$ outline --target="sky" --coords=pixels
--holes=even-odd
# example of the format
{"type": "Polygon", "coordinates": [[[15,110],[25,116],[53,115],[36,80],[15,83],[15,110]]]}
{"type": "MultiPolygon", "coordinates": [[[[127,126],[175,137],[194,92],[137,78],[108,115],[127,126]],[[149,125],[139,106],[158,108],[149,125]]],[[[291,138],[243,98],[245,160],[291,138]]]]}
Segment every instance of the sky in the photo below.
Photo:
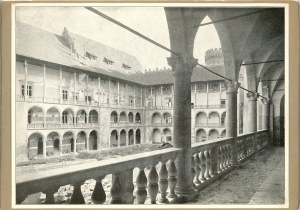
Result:
{"type": "MultiPolygon", "coordinates": [[[[126,30],[100,17],[83,7],[17,7],[16,12],[16,20],[30,24],[60,35],[65,27],[72,32],[102,43],[106,45],[133,55],[139,60],[144,69],[169,68],[166,57],[170,57],[170,53],[146,41],[126,30]]],[[[170,46],[167,22],[163,7],[94,7],[98,10],[141,33],[161,44],[169,48],[170,46]]],[[[204,59],[205,51],[212,48],[221,48],[218,36],[213,24],[211,24],[199,28],[196,36],[194,50],[194,57],[199,59],[199,63],[204,64],[204,59]]],[[[210,22],[210,19],[206,17],[202,22],[210,22]]]]}

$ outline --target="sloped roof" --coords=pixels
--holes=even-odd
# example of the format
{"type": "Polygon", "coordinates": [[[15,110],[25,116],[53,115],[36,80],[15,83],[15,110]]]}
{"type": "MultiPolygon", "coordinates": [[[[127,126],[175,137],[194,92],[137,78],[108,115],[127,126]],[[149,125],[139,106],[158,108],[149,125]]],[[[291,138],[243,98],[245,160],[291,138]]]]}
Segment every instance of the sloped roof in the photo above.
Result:
{"type": "MultiPolygon", "coordinates": [[[[71,53],[71,48],[67,44],[63,36],[55,34],[31,25],[17,21],[16,22],[16,54],[22,56],[70,67],[82,70],[96,73],[144,85],[150,85],[169,84],[174,83],[173,74],[171,70],[161,70],[144,72],[141,65],[135,57],[126,53],[107,46],[103,44],[83,37],[68,31],[70,36],[74,39],[76,53],[71,53]],[[83,57],[86,51],[91,55],[99,57],[96,61],[83,57]],[[104,57],[114,62],[111,66],[103,62],[104,57]],[[123,68],[123,64],[132,68],[128,70],[123,68]]],[[[201,81],[221,80],[221,78],[201,68],[197,67],[193,70],[192,82],[201,81]]],[[[224,75],[224,66],[213,66],[209,68],[219,74],[224,75]]]]}
{"type": "Polygon", "coordinates": [[[52,33],[31,25],[17,21],[16,22],[16,54],[19,55],[58,64],[103,74],[125,80],[128,80],[132,82],[141,83],[141,76],[143,72],[142,66],[135,57],[124,52],[112,48],[70,32],[70,36],[75,39],[77,53],[71,53],[71,49],[66,45],[63,36],[52,33]],[[83,58],[84,54],[81,51],[85,43],[86,51],[98,56],[98,60],[93,61],[88,58],[83,58]],[[104,57],[108,58],[114,61],[114,65],[109,65],[103,62],[104,57]],[[124,64],[131,67],[130,71],[122,68],[122,64],[124,64]]]}
{"type": "MultiPolygon", "coordinates": [[[[149,71],[145,73],[145,85],[149,85],[170,84],[175,82],[174,81],[173,72],[170,70],[159,70],[155,71],[149,71]]],[[[218,76],[199,67],[195,67],[197,68],[194,68],[191,80],[192,82],[203,81],[224,80],[218,76]]],[[[214,66],[209,68],[211,69],[211,70],[223,76],[224,76],[224,66],[214,66]]]]}

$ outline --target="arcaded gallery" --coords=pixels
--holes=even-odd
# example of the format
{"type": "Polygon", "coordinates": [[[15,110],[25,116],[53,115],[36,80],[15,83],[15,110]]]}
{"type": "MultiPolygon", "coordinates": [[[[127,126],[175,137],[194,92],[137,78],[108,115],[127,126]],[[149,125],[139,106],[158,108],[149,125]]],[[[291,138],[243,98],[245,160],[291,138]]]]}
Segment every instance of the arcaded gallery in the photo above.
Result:
{"type": "MultiPolygon", "coordinates": [[[[57,29],[45,28],[45,24],[30,23],[21,7],[16,10],[17,17],[15,24],[15,112],[16,204],[33,204],[31,200],[38,200],[38,204],[173,204],[181,203],[194,204],[230,204],[234,203],[253,204],[285,204],[285,160],[285,9],[261,7],[244,8],[190,7],[161,7],[162,21],[167,31],[167,41],[166,45],[147,35],[127,23],[130,18],[117,15],[119,10],[110,10],[111,16],[107,15],[101,7],[79,7],[86,18],[86,28],[92,28],[93,32],[73,30],[68,19],[62,20],[57,29]],[[87,37],[86,33],[104,33],[105,27],[94,28],[88,18],[105,23],[122,31],[131,35],[133,40],[140,40],[168,54],[160,57],[167,66],[156,66],[155,52],[144,49],[145,55],[137,50],[144,48],[136,43],[136,54],[114,46],[104,41],[87,37]],[[223,186],[224,200],[210,192],[215,181],[223,182],[221,178],[238,172],[249,177],[247,189],[243,193],[233,190],[232,199],[223,186]],[[198,39],[205,27],[213,28],[219,46],[209,39],[203,41],[198,39]],[[271,193],[262,194],[261,186],[268,187],[276,186],[275,198],[271,193]],[[143,56],[148,58],[152,66],[143,65],[143,56]],[[249,199],[234,198],[234,194],[249,197],[249,199]],[[202,49],[199,56],[194,53],[198,49],[202,49]],[[258,185],[249,184],[253,178],[258,185]],[[257,177],[251,178],[252,171],[257,177]],[[198,197],[201,192],[206,196],[198,197]],[[91,161],[87,157],[98,159],[91,161]],[[104,154],[112,155],[106,158],[104,154]]],[[[245,178],[231,180],[234,185],[244,185],[245,178]]],[[[117,39],[118,43],[130,46],[125,40],[117,39]]],[[[145,24],[142,19],[130,20],[145,24]]],[[[72,7],[66,8],[66,12],[72,11],[72,7]]],[[[160,30],[151,30],[158,35],[160,30]]]]}

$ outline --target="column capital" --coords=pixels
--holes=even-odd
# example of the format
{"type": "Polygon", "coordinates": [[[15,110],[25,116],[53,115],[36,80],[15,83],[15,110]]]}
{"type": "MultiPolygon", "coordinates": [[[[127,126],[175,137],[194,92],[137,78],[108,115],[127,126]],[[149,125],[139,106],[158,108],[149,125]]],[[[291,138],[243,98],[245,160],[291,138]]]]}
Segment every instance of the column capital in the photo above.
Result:
{"type": "Polygon", "coordinates": [[[269,104],[269,99],[267,98],[261,98],[261,102],[265,105],[269,104]]]}
{"type": "Polygon", "coordinates": [[[173,71],[176,73],[183,73],[191,76],[193,71],[193,69],[198,63],[198,59],[196,59],[191,56],[183,56],[185,57],[179,56],[181,57],[169,57],[167,58],[168,64],[169,65],[172,67],[172,71],[173,71]]]}
{"type": "Polygon", "coordinates": [[[254,92],[249,92],[247,93],[247,97],[248,97],[250,101],[256,101],[259,95],[258,93],[254,92]]]}
{"type": "Polygon", "coordinates": [[[236,93],[241,84],[239,82],[235,81],[225,81],[225,86],[227,89],[227,93],[236,93]]]}

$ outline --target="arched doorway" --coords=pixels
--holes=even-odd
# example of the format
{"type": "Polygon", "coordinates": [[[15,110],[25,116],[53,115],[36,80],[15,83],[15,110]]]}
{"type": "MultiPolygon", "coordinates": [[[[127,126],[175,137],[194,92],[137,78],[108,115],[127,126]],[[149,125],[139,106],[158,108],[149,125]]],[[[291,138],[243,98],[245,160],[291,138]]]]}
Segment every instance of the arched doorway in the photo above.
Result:
{"type": "Polygon", "coordinates": [[[113,130],[111,133],[110,140],[110,147],[118,147],[118,134],[117,130],[113,130]]]}
{"type": "Polygon", "coordinates": [[[59,134],[56,132],[52,132],[47,136],[47,140],[46,147],[47,145],[46,151],[46,155],[48,156],[55,155],[59,155],[60,153],[60,145],[59,134]]]}
{"type": "Polygon", "coordinates": [[[80,131],[77,135],[76,151],[78,152],[85,151],[87,147],[87,137],[85,132],[84,131],[80,131]]]}
{"type": "Polygon", "coordinates": [[[89,150],[95,150],[99,149],[97,147],[97,138],[98,134],[97,136],[97,131],[94,130],[90,133],[89,138],[89,150]]]}
{"type": "Polygon", "coordinates": [[[207,138],[207,137],[206,133],[204,129],[199,129],[198,131],[197,129],[196,136],[196,142],[201,142],[206,140],[207,138]]]}
{"type": "Polygon", "coordinates": [[[133,145],[134,143],[134,133],[132,129],[130,129],[128,133],[128,145],[133,145]]]}
{"type": "Polygon", "coordinates": [[[125,129],[122,129],[120,133],[120,146],[126,146],[126,133],[125,129]]]}
{"type": "Polygon", "coordinates": [[[141,142],[141,134],[140,129],[137,129],[136,132],[135,136],[136,138],[136,144],[140,144],[141,142]]]}
{"type": "Polygon", "coordinates": [[[43,136],[39,133],[34,133],[30,135],[28,139],[28,158],[31,159],[39,156],[43,156],[43,149],[44,151],[43,144],[43,136]]]}
{"type": "Polygon", "coordinates": [[[213,129],[209,131],[208,141],[209,140],[214,140],[218,138],[219,138],[219,132],[215,129],[213,129]]]}
{"type": "Polygon", "coordinates": [[[157,143],[161,143],[162,141],[161,133],[159,129],[157,128],[155,128],[152,133],[152,143],[155,143],[153,144],[157,143]]]}

